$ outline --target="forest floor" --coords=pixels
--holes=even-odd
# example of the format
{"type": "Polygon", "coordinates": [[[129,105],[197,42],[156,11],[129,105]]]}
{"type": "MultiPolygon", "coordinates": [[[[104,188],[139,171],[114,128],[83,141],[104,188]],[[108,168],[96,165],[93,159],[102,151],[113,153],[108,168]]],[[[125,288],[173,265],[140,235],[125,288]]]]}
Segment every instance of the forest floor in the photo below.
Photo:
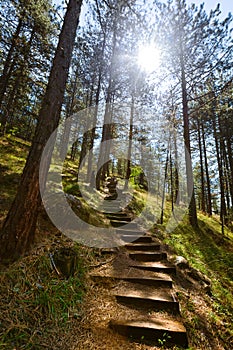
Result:
{"type": "MultiPolygon", "coordinates": [[[[101,250],[78,245],[57,231],[43,214],[38,221],[37,239],[33,248],[27,255],[9,267],[1,267],[0,278],[0,349],[51,349],[88,350],[96,349],[153,350],[158,348],[130,341],[112,331],[108,326],[109,320],[115,315],[122,312],[122,306],[119,306],[111,295],[112,282],[94,283],[88,274],[98,266],[111,266],[115,255],[109,254],[101,254],[101,250]],[[72,248],[77,252],[78,260],[76,273],[68,279],[59,274],[52,268],[49,254],[63,247],[72,248]]],[[[199,212],[199,229],[194,230],[188,225],[187,218],[171,233],[166,232],[163,225],[158,225],[150,233],[165,244],[170,261],[175,262],[178,256],[183,256],[188,262],[177,267],[177,275],[173,277],[175,291],[181,307],[182,320],[187,330],[190,350],[228,350],[233,348],[232,314],[233,308],[233,233],[225,227],[225,236],[221,232],[221,226],[217,217],[209,218],[199,212]]],[[[13,199],[30,144],[16,138],[12,137],[0,139],[0,151],[2,156],[0,170],[1,174],[0,179],[1,192],[0,205],[0,226],[3,221],[13,199]]],[[[166,349],[165,343],[162,349],[166,349]]]]}

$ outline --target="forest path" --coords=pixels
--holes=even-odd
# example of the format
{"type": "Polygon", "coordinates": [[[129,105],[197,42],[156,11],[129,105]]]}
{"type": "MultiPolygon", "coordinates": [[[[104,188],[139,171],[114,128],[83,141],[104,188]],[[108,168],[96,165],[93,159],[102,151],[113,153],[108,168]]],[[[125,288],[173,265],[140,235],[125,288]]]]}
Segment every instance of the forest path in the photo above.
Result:
{"type": "Polygon", "coordinates": [[[172,277],[176,270],[174,266],[168,262],[166,253],[160,243],[148,233],[143,233],[135,223],[131,228],[124,228],[124,226],[130,223],[131,217],[124,211],[117,211],[119,208],[119,203],[114,200],[111,204],[112,212],[105,213],[119,236],[125,243],[123,246],[115,251],[115,256],[111,263],[98,267],[91,271],[90,276],[95,284],[103,286],[114,300],[116,309],[113,315],[106,307],[104,317],[109,320],[107,326],[115,333],[128,338],[131,342],[148,344],[150,346],[179,346],[187,348],[188,344],[186,330],[183,325],[180,314],[179,304],[174,293],[172,277]]]}

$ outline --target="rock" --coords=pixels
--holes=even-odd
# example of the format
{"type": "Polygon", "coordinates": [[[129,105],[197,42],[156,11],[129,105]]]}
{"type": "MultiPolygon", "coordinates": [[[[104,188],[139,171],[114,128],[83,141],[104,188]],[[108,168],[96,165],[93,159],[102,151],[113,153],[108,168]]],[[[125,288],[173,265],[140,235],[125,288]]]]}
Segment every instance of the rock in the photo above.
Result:
{"type": "Polygon", "coordinates": [[[204,290],[208,296],[212,297],[212,293],[211,286],[210,285],[204,284],[204,290]]]}
{"type": "Polygon", "coordinates": [[[174,262],[175,265],[182,269],[190,268],[189,267],[188,261],[185,258],[181,256],[177,256],[174,262]]]}
{"type": "Polygon", "coordinates": [[[78,198],[73,195],[69,194],[65,194],[65,196],[68,202],[71,202],[69,203],[73,204],[78,207],[81,207],[81,202],[78,198]]]}

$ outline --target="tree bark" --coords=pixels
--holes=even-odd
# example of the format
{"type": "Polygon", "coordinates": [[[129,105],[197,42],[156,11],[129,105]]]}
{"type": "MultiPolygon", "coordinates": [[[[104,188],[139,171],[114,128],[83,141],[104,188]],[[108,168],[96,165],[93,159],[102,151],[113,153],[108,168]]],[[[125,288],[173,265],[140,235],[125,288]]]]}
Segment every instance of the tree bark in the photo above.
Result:
{"type": "Polygon", "coordinates": [[[161,225],[163,224],[164,210],[165,194],[166,187],[167,177],[168,174],[167,174],[169,158],[169,151],[170,145],[168,144],[166,160],[165,166],[165,170],[163,186],[162,198],[161,209],[160,223],[161,225]]]}
{"type": "Polygon", "coordinates": [[[60,115],[72,54],[82,2],[82,0],[70,0],[67,9],[64,20],[49,79],[39,115],[39,120],[37,126],[36,131],[21,179],[17,194],[5,221],[0,236],[0,256],[2,260],[15,260],[29,248],[34,239],[37,219],[41,202],[40,189],[42,192],[45,186],[51,155],[48,155],[47,159],[44,163],[43,174],[44,182],[39,189],[39,170],[42,153],[47,142],[51,135],[56,129],[59,123],[60,115]]]}
{"type": "Polygon", "coordinates": [[[88,159],[87,174],[87,182],[90,182],[93,172],[92,173],[93,159],[93,149],[96,131],[97,118],[98,114],[98,106],[100,98],[101,84],[102,77],[102,73],[100,70],[98,77],[98,81],[95,99],[95,107],[93,119],[92,128],[90,132],[90,139],[88,159]]]}
{"type": "Polygon", "coordinates": [[[132,149],[133,131],[133,121],[135,104],[134,97],[134,92],[132,95],[131,103],[130,120],[129,138],[128,152],[127,157],[126,177],[125,181],[124,190],[127,190],[128,188],[128,183],[130,178],[131,170],[131,157],[132,149]]]}
{"type": "Polygon", "coordinates": [[[190,136],[189,120],[188,109],[188,102],[187,95],[186,80],[182,49],[181,54],[180,60],[181,66],[181,74],[182,94],[183,116],[184,139],[185,147],[186,147],[185,152],[186,169],[187,177],[187,185],[188,195],[190,199],[189,210],[189,219],[190,223],[193,227],[197,227],[198,225],[197,217],[196,206],[194,191],[194,187],[193,174],[191,157],[190,136]]]}
{"type": "Polygon", "coordinates": [[[204,127],[203,122],[201,122],[202,140],[204,156],[205,168],[206,177],[207,189],[207,193],[208,197],[207,200],[207,212],[209,216],[212,216],[212,202],[211,187],[210,180],[208,163],[206,146],[204,130],[204,127]]]}
{"type": "Polygon", "coordinates": [[[229,172],[229,185],[230,189],[231,199],[232,207],[233,205],[233,159],[232,144],[230,136],[228,136],[226,137],[227,151],[230,171],[229,172]]]}
{"type": "Polygon", "coordinates": [[[105,141],[111,140],[112,132],[112,109],[111,111],[112,106],[110,105],[113,99],[113,90],[114,80],[113,76],[115,65],[114,58],[115,60],[115,53],[117,41],[117,30],[116,26],[117,22],[117,18],[115,18],[113,25],[113,34],[111,44],[111,54],[110,71],[108,81],[108,86],[107,91],[105,111],[104,118],[104,122],[100,147],[100,152],[98,160],[98,175],[96,178],[96,187],[99,191],[101,186],[101,181],[103,181],[107,172],[107,162],[109,155],[110,150],[109,147],[110,146],[106,147],[105,141]],[[100,170],[100,165],[102,166],[100,170]]]}
{"type": "Polygon", "coordinates": [[[3,71],[0,82],[0,107],[1,107],[6,89],[7,87],[8,81],[10,77],[9,71],[10,71],[11,62],[15,49],[17,45],[17,40],[19,36],[23,23],[22,19],[20,18],[18,22],[18,24],[14,34],[12,40],[11,46],[8,52],[4,66],[3,71]]]}
{"type": "Polygon", "coordinates": [[[215,143],[217,159],[219,175],[220,191],[220,201],[221,205],[220,210],[220,217],[222,222],[223,222],[226,215],[226,207],[225,196],[223,172],[223,161],[221,155],[220,147],[221,147],[218,139],[216,122],[214,113],[215,107],[214,105],[213,107],[212,118],[212,122],[214,134],[215,143]]]}
{"type": "Polygon", "coordinates": [[[198,117],[197,119],[198,137],[199,152],[200,160],[201,179],[201,209],[205,214],[206,212],[206,204],[205,206],[206,200],[205,202],[206,197],[205,184],[204,173],[203,156],[202,145],[201,138],[201,134],[200,121],[198,117]]]}

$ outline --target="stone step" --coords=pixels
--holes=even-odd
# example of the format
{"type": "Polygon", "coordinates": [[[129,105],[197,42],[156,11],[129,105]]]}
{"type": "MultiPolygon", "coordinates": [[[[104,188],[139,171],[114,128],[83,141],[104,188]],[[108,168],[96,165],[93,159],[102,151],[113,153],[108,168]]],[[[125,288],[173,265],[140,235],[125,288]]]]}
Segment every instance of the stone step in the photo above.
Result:
{"type": "Polygon", "coordinates": [[[156,272],[166,273],[170,274],[171,273],[175,274],[176,272],[176,267],[168,262],[161,262],[157,261],[159,262],[140,262],[140,264],[132,265],[129,267],[133,267],[142,270],[144,270],[156,272]]]}
{"type": "Polygon", "coordinates": [[[129,253],[129,257],[134,260],[146,262],[153,262],[162,260],[166,260],[167,258],[167,254],[164,252],[149,252],[141,251],[137,251],[135,252],[129,253]]]}
{"type": "Polygon", "coordinates": [[[148,290],[144,291],[139,288],[136,290],[129,288],[123,291],[119,291],[114,294],[118,302],[128,306],[141,308],[145,309],[149,309],[155,311],[165,311],[170,312],[174,314],[179,314],[179,304],[176,299],[172,291],[168,289],[163,289],[161,290],[155,289],[148,292],[148,290]]]}
{"type": "Polygon", "coordinates": [[[145,251],[149,252],[154,251],[159,251],[161,246],[159,245],[161,244],[153,243],[143,243],[145,244],[139,243],[132,243],[130,244],[126,244],[125,247],[126,248],[129,250],[138,251],[145,251]]]}
{"type": "Polygon", "coordinates": [[[134,340],[141,342],[150,344],[156,346],[162,346],[160,345],[170,346],[177,345],[187,349],[188,345],[188,341],[187,337],[186,330],[182,323],[174,319],[163,318],[165,316],[156,315],[156,318],[143,319],[139,320],[112,320],[109,324],[110,328],[114,330],[120,334],[134,340]]]}
{"type": "Polygon", "coordinates": [[[92,279],[92,280],[97,282],[103,280],[119,280],[128,282],[133,283],[156,287],[158,288],[162,287],[163,288],[172,288],[172,280],[169,276],[165,275],[158,275],[153,277],[143,276],[133,276],[121,274],[122,275],[107,275],[89,274],[92,279]]]}
{"type": "Polygon", "coordinates": [[[152,237],[148,236],[137,235],[133,234],[135,235],[123,235],[122,234],[121,239],[126,242],[143,243],[151,243],[153,242],[152,237]]]}

